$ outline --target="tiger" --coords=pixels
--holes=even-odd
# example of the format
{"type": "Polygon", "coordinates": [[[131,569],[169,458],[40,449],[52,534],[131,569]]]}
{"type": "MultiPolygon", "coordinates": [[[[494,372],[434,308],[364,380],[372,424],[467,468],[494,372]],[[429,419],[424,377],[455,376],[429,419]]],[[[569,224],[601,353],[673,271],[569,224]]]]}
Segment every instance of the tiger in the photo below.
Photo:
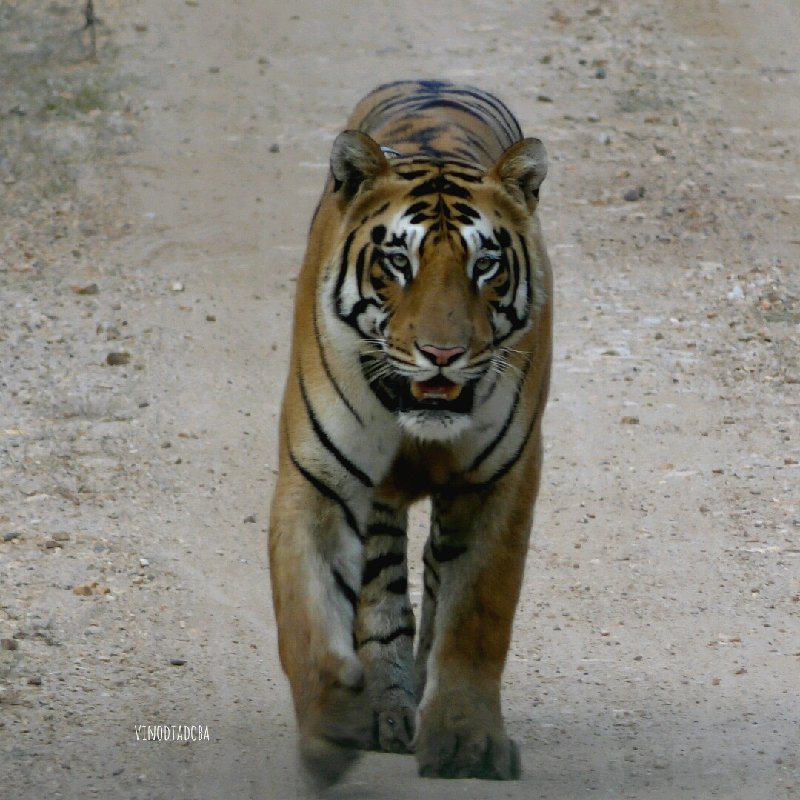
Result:
{"type": "Polygon", "coordinates": [[[414,754],[421,777],[515,779],[522,773],[518,746],[507,734],[501,710],[501,682],[522,581],[542,463],[542,420],[549,389],[552,333],[551,268],[536,213],[548,160],[541,140],[524,137],[518,121],[504,103],[485,90],[440,80],[406,80],[379,86],[359,102],[331,149],[329,177],[312,219],[297,287],[291,353],[280,419],[279,460],[269,526],[269,563],[280,660],[290,685],[298,728],[301,764],[319,787],[335,783],[364,749],[414,754]],[[409,504],[430,499],[430,529],[423,555],[423,584],[418,626],[410,597],[406,549],[409,504]]]}

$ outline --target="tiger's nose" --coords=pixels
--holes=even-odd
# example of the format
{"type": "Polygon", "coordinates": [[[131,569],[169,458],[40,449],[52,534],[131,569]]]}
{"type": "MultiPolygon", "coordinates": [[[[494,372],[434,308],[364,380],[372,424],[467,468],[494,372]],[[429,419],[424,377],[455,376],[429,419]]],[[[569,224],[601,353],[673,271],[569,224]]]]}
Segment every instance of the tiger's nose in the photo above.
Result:
{"type": "Polygon", "coordinates": [[[464,347],[441,347],[434,345],[422,345],[416,344],[417,348],[429,361],[438,366],[446,366],[450,364],[454,361],[466,351],[464,347]]]}

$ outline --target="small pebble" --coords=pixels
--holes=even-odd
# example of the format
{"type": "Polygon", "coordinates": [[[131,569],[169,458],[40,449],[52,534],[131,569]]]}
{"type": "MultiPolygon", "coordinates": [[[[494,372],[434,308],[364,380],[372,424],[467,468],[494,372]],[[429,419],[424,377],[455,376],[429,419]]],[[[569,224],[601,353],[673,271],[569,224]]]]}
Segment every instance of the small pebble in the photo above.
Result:
{"type": "Polygon", "coordinates": [[[182,666],[186,664],[187,663],[185,659],[179,658],[173,658],[171,659],[170,660],[170,664],[174,666],[182,666]]]}
{"type": "Polygon", "coordinates": [[[123,352],[109,352],[106,358],[106,363],[110,366],[116,366],[125,365],[130,362],[130,354],[127,352],[121,351],[123,352]]]}
{"type": "Polygon", "coordinates": [[[18,650],[18,643],[16,640],[9,638],[5,638],[0,641],[0,645],[3,650],[12,651],[18,650]]]}
{"type": "Polygon", "coordinates": [[[31,676],[28,680],[28,684],[34,686],[42,686],[42,680],[41,676],[31,676]]]}
{"type": "Polygon", "coordinates": [[[280,148],[278,143],[273,143],[269,148],[269,152],[272,153],[278,153],[280,152],[280,148]]]}
{"type": "Polygon", "coordinates": [[[633,188],[626,191],[623,196],[624,200],[630,202],[634,202],[640,200],[645,194],[645,188],[640,186],[640,187],[633,188]]]}
{"type": "Polygon", "coordinates": [[[76,294],[81,295],[97,295],[99,292],[99,286],[95,283],[91,283],[85,286],[75,286],[71,287],[72,291],[76,294]]]}
{"type": "Polygon", "coordinates": [[[255,513],[250,515],[244,518],[243,522],[249,524],[253,524],[257,522],[255,513]]]}

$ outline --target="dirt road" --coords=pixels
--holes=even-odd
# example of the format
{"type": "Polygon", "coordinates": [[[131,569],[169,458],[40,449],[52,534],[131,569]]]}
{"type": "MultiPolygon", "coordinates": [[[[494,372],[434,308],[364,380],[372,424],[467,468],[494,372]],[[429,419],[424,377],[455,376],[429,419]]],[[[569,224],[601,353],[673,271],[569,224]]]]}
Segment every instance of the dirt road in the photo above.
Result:
{"type": "MultiPolygon", "coordinates": [[[[411,758],[368,754],[330,798],[585,798],[771,800],[800,798],[800,161],[800,18],[793,0],[678,3],[577,2],[312,3],[99,1],[99,63],[87,62],[78,3],[3,5],[0,261],[0,796],[11,798],[303,798],[288,690],[278,664],[266,561],[266,522],[276,460],[277,413],[285,370],[293,291],[309,217],[324,180],[330,144],[353,103],[377,82],[416,75],[470,81],[501,94],[552,156],[540,210],[556,275],[556,353],[553,395],[546,419],[546,471],[503,695],[508,728],[521,747],[524,775],[520,783],[422,782],[411,758]]],[[[422,510],[413,524],[411,547],[418,554],[424,535],[422,510]]],[[[410,584],[419,601],[419,572],[410,584]]]]}

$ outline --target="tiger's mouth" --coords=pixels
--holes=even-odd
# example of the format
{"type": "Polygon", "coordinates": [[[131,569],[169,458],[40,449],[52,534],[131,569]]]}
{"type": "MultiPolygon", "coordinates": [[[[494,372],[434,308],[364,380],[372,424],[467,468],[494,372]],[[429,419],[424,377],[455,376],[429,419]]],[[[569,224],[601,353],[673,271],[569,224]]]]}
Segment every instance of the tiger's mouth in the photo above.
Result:
{"type": "MultiPolygon", "coordinates": [[[[442,375],[423,381],[414,381],[396,374],[389,374],[370,381],[370,386],[384,406],[394,413],[413,412],[447,412],[455,414],[471,414],[473,407],[476,381],[471,381],[461,384],[451,381],[442,375]]],[[[369,359],[362,359],[362,366],[368,369],[369,359]]]]}
{"type": "Polygon", "coordinates": [[[458,399],[464,387],[463,384],[459,384],[451,381],[442,375],[440,375],[426,381],[420,382],[412,381],[410,384],[410,392],[413,398],[419,402],[425,402],[431,400],[441,400],[451,403],[458,399]]]}
{"type": "Polygon", "coordinates": [[[411,411],[430,412],[446,411],[457,414],[468,414],[472,412],[474,397],[474,383],[457,384],[440,375],[423,382],[402,380],[401,389],[398,395],[398,403],[396,409],[399,413],[411,411]]]}

